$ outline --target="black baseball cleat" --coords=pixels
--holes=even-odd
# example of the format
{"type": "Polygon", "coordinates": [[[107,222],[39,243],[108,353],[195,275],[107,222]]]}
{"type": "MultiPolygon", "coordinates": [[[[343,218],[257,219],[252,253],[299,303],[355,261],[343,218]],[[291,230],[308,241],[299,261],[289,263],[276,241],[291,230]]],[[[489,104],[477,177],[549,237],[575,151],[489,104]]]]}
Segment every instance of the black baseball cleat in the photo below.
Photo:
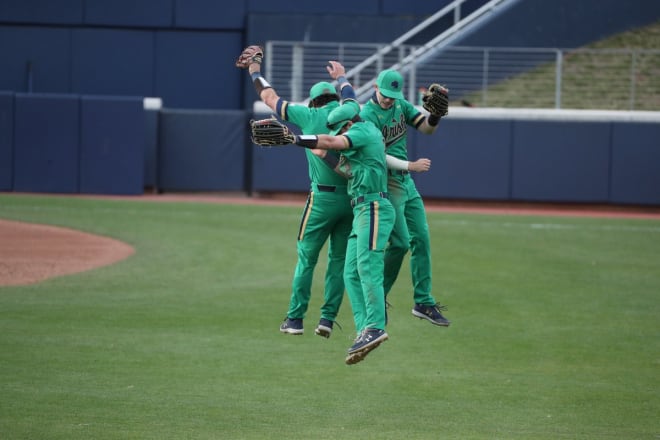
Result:
{"type": "Polygon", "coordinates": [[[384,330],[376,329],[365,329],[356,339],[353,345],[348,349],[348,355],[345,360],[345,364],[352,365],[362,361],[366,356],[383,342],[388,339],[388,335],[384,330]]]}
{"type": "Polygon", "coordinates": [[[446,307],[438,304],[432,305],[415,304],[414,308],[412,310],[412,314],[417,317],[421,319],[425,319],[435,325],[447,327],[450,325],[450,321],[448,320],[442,315],[441,310],[446,310],[446,307]]]}
{"type": "Polygon", "coordinates": [[[304,331],[303,326],[303,319],[293,319],[287,317],[280,326],[280,332],[287,334],[298,335],[302,335],[304,331]]]}
{"type": "Polygon", "coordinates": [[[319,321],[318,325],[315,330],[315,334],[326,338],[329,338],[332,332],[334,322],[330,320],[323,318],[322,317],[319,321]]]}

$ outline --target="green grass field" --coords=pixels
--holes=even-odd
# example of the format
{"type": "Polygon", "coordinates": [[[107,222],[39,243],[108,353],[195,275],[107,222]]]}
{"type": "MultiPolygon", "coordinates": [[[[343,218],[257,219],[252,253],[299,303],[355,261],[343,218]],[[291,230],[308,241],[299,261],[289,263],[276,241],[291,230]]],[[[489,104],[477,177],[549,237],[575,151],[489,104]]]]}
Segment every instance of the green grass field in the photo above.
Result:
{"type": "Polygon", "coordinates": [[[244,206],[187,202],[154,202],[15,195],[0,195],[0,218],[64,226],[120,239],[136,247],[136,255],[115,265],[30,286],[0,287],[0,439],[438,439],[660,439],[660,221],[435,213],[428,214],[433,243],[435,296],[449,307],[450,328],[435,327],[411,316],[412,297],[407,262],[391,296],[389,340],[358,365],[344,365],[345,353],[355,334],[347,298],[338,319],[343,328],[326,340],[312,334],[319,315],[323,258],[318,271],[304,336],[282,336],[277,329],[288,307],[290,282],[295,261],[295,239],[301,207],[244,206]]]}

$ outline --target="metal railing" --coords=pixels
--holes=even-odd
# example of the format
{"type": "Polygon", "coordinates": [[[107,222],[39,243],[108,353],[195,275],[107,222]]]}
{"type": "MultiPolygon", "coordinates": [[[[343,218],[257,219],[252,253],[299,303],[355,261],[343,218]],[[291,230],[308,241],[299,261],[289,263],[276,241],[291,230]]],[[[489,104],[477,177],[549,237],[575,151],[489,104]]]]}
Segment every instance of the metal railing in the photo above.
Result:
{"type": "MultiPolygon", "coordinates": [[[[420,24],[354,68],[347,72],[347,77],[352,78],[359,74],[371,64],[379,59],[382,54],[387,53],[392,47],[400,47],[415,34],[442,17],[451,13],[453,14],[453,23],[425,44],[412,48],[410,52],[390,67],[403,73],[407,73],[410,65],[414,63],[422,63],[438,52],[449,46],[454,40],[464,32],[476,27],[499,9],[509,7],[521,0],[489,0],[470,14],[462,16],[461,8],[465,0],[455,0],[420,24]]],[[[367,97],[376,80],[376,76],[372,76],[367,82],[360,85],[356,90],[358,97],[362,99],[367,97]]]]}
{"type": "MultiPolygon", "coordinates": [[[[394,66],[406,66],[401,71],[406,79],[404,93],[409,101],[417,104],[421,90],[432,83],[443,83],[449,88],[452,104],[485,107],[559,108],[623,110],[660,110],[660,50],[622,49],[567,49],[545,48],[467,47],[447,47],[421,62],[409,56],[421,46],[399,45],[396,50],[382,53],[370,69],[361,69],[360,74],[349,78],[356,90],[367,90],[359,96],[362,102],[373,92],[373,80],[380,70],[394,66]]],[[[337,60],[345,66],[347,73],[385,46],[377,44],[269,41],[266,45],[266,76],[281,96],[296,102],[303,102],[308,96],[309,88],[316,82],[330,80],[325,69],[328,60],[337,60]]]]}
{"type": "MultiPolygon", "coordinates": [[[[378,74],[384,67],[383,62],[392,59],[393,67],[405,74],[412,59],[425,59],[442,48],[447,46],[462,32],[477,26],[491,15],[497,11],[515,4],[521,0],[452,0],[442,8],[388,44],[371,45],[370,53],[364,53],[356,64],[351,65],[346,74],[356,87],[356,94],[363,99],[368,96],[378,74]],[[447,16],[451,16],[450,25],[443,24],[441,29],[435,29],[439,33],[433,39],[407,53],[405,50],[406,43],[430,27],[435,25],[447,16]],[[475,6],[479,7],[464,16],[464,7],[470,9],[475,6]]],[[[294,69],[291,76],[293,100],[297,101],[305,99],[297,95],[303,77],[298,69],[294,69]]],[[[291,41],[294,47],[290,56],[293,63],[301,61],[303,56],[302,47],[291,41]]],[[[266,58],[266,67],[268,71],[273,71],[272,59],[266,58]]],[[[267,42],[266,47],[267,51],[271,52],[273,48],[272,44],[278,42],[267,42]]],[[[338,52],[343,52],[343,44],[338,48],[338,52]]],[[[360,47],[369,47],[369,45],[360,45],[360,47]]],[[[324,46],[322,42],[320,47],[324,46]]]]}

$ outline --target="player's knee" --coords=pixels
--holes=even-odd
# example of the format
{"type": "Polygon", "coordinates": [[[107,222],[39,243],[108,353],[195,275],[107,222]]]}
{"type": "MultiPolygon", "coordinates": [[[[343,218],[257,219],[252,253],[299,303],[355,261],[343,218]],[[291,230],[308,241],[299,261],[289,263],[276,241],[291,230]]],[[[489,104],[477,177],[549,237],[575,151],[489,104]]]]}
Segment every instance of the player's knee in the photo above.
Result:
{"type": "Polygon", "coordinates": [[[402,250],[405,252],[409,249],[410,243],[410,236],[406,234],[405,236],[400,236],[397,234],[392,234],[389,238],[387,248],[402,250]]]}
{"type": "Polygon", "coordinates": [[[415,237],[411,237],[410,245],[410,249],[430,249],[430,241],[427,236],[413,236],[415,237]]]}
{"type": "Polygon", "coordinates": [[[404,255],[410,248],[410,244],[405,242],[397,241],[391,241],[387,247],[386,252],[390,254],[404,255]]]}

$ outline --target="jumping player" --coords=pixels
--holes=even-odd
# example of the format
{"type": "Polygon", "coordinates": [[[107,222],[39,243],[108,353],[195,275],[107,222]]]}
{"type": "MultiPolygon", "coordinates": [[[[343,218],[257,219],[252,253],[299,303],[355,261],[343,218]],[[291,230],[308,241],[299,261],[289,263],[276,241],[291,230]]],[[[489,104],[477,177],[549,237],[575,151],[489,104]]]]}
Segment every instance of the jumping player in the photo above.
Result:
{"type": "Polygon", "coordinates": [[[359,115],[359,105],[354,101],[347,101],[328,115],[327,126],[331,129],[329,135],[297,136],[295,144],[313,149],[339,150],[342,154],[340,168],[348,177],[348,190],[353,210],[352,228],[348,241],[344,278],[353,313],[357,336],[346,357],[346,363],[350,365],[362,361],[368,353],[389,338],[386,332],[385,299],[383,285],[384,253],[395,219],[394,209],[388,199],[387,188],[387,170],[385,150],[381,134],[374,125],[361,119],[359,115]]]}
{"type": "MultiPolygon", "coordinates": [[[[445,308],[437,303],[432,293],[431,249],[427,218],[423,201],[408,171],[388,170],[388,192],[396,213],[396,220],[385,255],[384,292],[388,295],[398,275],[405,255],[409,249],[411,253],[410,262],[413,287],[414,306],[412,310],[413,315],[439,326],[449,326],[450,322],[440,312],[445,308]]],[[[425,134],[433,134],[437,128],[441,117],[436,115],[426,116],[404,98],[402,91],[404,83],[403,76],[397,71],[389,69],[382,71],[377,78],[374,95],[364,104],[360,115],[363,119],[373,122],[384,137],[387,154],[402,160],[407,160],[407,130],[409,126],[425,134]]]]}
{"type": "MultiPolygon", "coordinates": [[[[315,333],[326,338],[330,337],[345,291],[343,274],[347,242],[353,216],[347,189],[347,181],[310,150],[306,149],[310,184],[310,191],[303,211],[297,238],[297,262],[294,270],[290,300],[286,317],[280,326],[280,331],[285,334],[300,335],[304,332],[303,321],[309,305],[314,271],[321,249],[329,238],[328,255],[324,287],[324,301],[321,307],[321,315],[315,333]]],[[[327,118],[330,112],[338,107],[340,98],[334,86],[327,82],[316,83],[310,89],[308,106],[291,103],[280,97],[261,75],[260,70],[263,53],[248,62],[248,69],[260,99],[282,119],[298,126],[304,134],[328,133],[327,118]]],[[[327,67],[329,74],[337,76],[336,71],[344,67],[332,60],[327,67]]],[[[329,152],[326,160],[338,160],[337,153],[329,152]]]]}

